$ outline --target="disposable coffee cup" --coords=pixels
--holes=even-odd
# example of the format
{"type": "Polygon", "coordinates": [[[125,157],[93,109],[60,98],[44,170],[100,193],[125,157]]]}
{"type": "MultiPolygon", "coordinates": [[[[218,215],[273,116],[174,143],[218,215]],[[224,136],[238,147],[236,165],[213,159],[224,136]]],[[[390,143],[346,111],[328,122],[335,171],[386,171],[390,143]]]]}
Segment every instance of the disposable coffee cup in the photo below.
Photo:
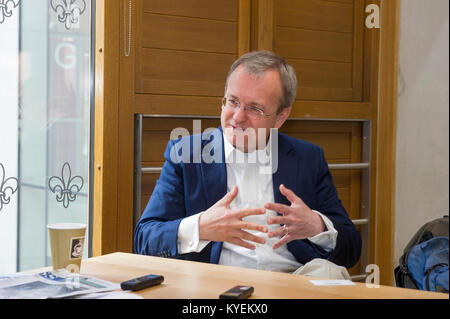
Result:
{"type": "Polygon", "coordinates": [[[71,272],[76,273],[80,272],[81,263],[85,240],[86,225],[77,223],[58,223],[46,225],[49,232],[52,260],[52,265],[54,270],[62,269],[66,269],[71,272]]]}

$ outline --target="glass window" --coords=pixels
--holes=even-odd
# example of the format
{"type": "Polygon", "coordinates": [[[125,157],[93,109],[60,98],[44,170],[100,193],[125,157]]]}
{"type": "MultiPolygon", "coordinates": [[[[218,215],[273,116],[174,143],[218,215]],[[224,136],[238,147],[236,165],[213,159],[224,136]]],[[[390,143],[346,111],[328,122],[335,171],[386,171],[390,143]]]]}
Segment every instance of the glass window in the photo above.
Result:
{"type": "MultiPolygon", "coordinates": [[[[73,222],[89,224],[90,190],[90,161],[91,103],[91,69],[91,0],[0,0],[0,201],[0,273],[7,273],[51,265],[51,254],[46,224],[58,222],[73,222]]],[[[89,249],[87,244],[83,252],[86,258],[89,249]]],[[[88,236],[85,242],[90,243],[88,236]]]]}

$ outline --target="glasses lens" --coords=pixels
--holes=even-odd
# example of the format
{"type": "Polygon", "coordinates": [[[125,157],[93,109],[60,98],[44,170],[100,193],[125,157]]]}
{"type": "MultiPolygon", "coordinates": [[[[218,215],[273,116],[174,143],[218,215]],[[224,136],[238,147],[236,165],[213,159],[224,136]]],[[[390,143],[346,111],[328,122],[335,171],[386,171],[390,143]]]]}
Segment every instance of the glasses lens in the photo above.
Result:
{"type": "MultiPolygon", "coordinates": [[[[249,105],[244,108],[244,111],[247,116],[251,118],[258,119],[263,118],[265,115],[264,111],[259,108],[258,107],[249,105]]],[[[223,97],[222,100],[222,107],[228,107],[234,109],[239,109],[241,106],[240,102],[234,99],[223,97]]]]}
{"type": "Polygon", "coordinates": [[[247,115],[253,118],[259,118],[264,116],[264,112],[260,109],[254,106],[248,106],[246,109],[246,111],[247,115]]]}

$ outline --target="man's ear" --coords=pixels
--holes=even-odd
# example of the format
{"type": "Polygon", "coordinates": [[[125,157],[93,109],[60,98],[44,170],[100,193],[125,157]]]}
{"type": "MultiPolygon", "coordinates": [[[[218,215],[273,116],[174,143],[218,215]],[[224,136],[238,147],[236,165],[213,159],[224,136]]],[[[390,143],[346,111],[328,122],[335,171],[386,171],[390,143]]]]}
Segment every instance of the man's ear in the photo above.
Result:
{"type": "Polygon", "coordinates": [[[287,107],[289,108],[285,108],[277,115],[277,119],[275,124],[275,128],[279,129],[289,117],[292,107],[287,107]]]}

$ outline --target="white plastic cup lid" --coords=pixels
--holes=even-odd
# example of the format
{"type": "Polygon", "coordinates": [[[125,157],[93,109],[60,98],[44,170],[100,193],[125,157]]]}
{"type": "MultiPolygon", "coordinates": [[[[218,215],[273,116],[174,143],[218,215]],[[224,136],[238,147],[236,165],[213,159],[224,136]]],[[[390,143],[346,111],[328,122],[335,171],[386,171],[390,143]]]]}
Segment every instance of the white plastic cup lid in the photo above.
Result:
{"type": "Polygon", "coordinates": [[[87,227],[86,224],[76,223],[53,223],[55,224],[51,224],[47,225],[47,228],[50,229],[84,229],[87,227]]]}

